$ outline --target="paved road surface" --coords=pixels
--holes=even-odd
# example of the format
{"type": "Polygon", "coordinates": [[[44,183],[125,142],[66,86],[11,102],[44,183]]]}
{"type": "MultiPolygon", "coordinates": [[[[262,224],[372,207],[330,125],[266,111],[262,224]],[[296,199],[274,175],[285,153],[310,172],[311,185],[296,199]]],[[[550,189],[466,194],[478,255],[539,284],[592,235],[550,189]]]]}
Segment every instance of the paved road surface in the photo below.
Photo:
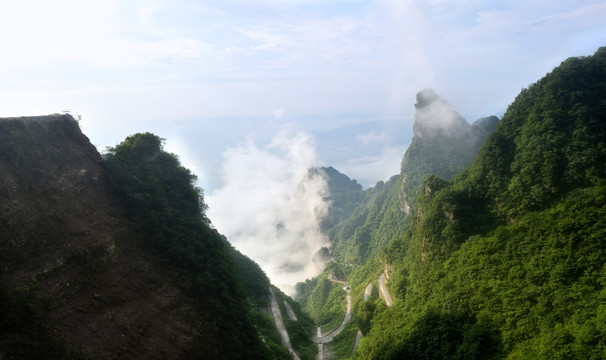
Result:
{"type": "Polygon", "coordinates": [[[381,297],[385,302],[387,307],[391,307],[393,302],[392,301],[391,297],[385,285],[385,273],[383,273],[379,276],[378,280],[379,292],[381,297]]]}
{"type": "Polygon", "coordinates": [[[363,336],[362,332],[359,330],[358,330],[355,341],[353,351],[355,351],[359,346],[361,340],[363,336]]]}
{"type": "Polygon", "coordinates": [[[372,288],[373,288],[372,282],[368,284],[365,289],[363,300],[366,301],[368,300],[372,292],[372,288]]]}
{"type": "Polygon", "coordinates": [[[327,279],[332,282],[337,283],[343,284],[347,284],[347,282],[345,281],[339,280],[335,278],[332,272],[328,275],[327,279]]]}
{"type": "Polygon", "coordinates": [[[298,320],[292,308],[289,303],[285,300],[283,302],[285,306],[286,311],[288,315],[291,320],[296,321],[298,320]]]}

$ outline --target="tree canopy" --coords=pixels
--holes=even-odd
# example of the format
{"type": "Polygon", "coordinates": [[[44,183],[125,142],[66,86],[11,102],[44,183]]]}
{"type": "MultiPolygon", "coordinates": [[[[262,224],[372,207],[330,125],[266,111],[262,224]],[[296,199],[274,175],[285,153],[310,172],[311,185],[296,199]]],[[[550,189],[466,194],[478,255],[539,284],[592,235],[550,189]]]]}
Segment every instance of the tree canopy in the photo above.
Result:
{"type": "MultiPolygon", "coordinates": [[[[260,343],[255,329],[248,316],[249,311],[247,298],[242,288],[228,243],[211,225],[204,212],[206,208],[201,190],[195,186],[196,176],[181,165],[176,155],[163,151],[163,139],[151,133],[140,133],[128,137],[120,144],[108,149],[105,162],[108,170],[110,187],[125,207],[140,233],[141,241],[167,263],[182,281],[182,285],[197,299],[200,310],[200,321],[205,324],[204,333],[199,340],[200,347],[198,356],[230,359],[253,358],[264,358],[270,356],[260,343]]],[[[243,264],[244,260],[237,258],[238,263],[243,264]]]]}

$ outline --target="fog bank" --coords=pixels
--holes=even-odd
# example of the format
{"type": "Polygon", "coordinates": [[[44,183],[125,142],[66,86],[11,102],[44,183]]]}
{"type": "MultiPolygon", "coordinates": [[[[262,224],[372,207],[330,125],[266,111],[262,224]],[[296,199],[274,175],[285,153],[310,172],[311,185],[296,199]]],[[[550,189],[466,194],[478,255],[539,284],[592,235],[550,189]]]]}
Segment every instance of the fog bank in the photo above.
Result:
{"type": "Polygon", "coordinates": [[[294,293],[294,285],[318,274],[325,265],[313,257],[321,247],[328,245],[328,239],[320,231],[319,224],[328,211],[328,203],[324,200],[327,190],[325,179],[316,174],[309,174],[308,170],[316,164],[316,154],[312,137],[304,133],[291,134],[281,133],[268,144],[258,145],[252,135],[242,144],[225,152],[221,170],[222,184],[206,198],[209,207],[208,216],[219,232],[223,233],[236,248],[257,262],[271,279],[272,283],[288,293],[294,293]]]}

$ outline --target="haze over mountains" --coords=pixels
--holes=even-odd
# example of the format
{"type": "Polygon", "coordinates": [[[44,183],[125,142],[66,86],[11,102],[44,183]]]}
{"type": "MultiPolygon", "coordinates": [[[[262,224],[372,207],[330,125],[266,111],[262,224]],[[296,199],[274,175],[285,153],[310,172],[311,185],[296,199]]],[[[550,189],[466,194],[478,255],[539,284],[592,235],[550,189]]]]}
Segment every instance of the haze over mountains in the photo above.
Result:
{"type": "MultiPolygon", "coordinates": [[[[234,246],[258,262],[277,286],[293,296],[295,284],[320,274],[326,264],[326,259],[316,255],[322,247],[333,247],[338,254],[341,243],[333,238],[330,243],[321,225],[345,210],[337,199],[344,190],[336,184],[344,184],[341,173],[332,168],[324,168],[320,171],[308,171],[318,162],[313,139],[303,133],[295,134],[284,133],[264,148],[259,148],[251,138],[246,144],[226,152],[222,169],[224,185],[210,194],[208,201],[210,206],[209,215],[213,222],[230,240],[234,246]]],[[[387,187],[395,186],[394,191],[400,191],[401,205],[407,212],[425,176],[433,174],[449,178],[470,164],[487,135],[493,130],[498,120],[496,117],[483,118],[470,125],[443,99],[431,89],[425,89],[417,94],[417,99],[412,143],[402,163],[401,176],[388,182],[387,187]]],[[[356,240],[352,233],[341,235],[355,242],[366,242],[370,239],[356,240]]],[[[391,239],[382,239],[379,249],[391,239]]],[[[373,188],[366,192],[370,194],[380,191],[373,188]]],[[[402,154],[395,154],[394,159],[400,159],[402,154]]],[[[355,189],[360,190],[362,186],[356,185],[355,189]]],[[[402,216],[395,211],[394,217],[402,216]]],[[[402,143],[410,141],[402,138],[402,143]]],[[[375,195],[365,195],[369,198],[375,195]]]]}

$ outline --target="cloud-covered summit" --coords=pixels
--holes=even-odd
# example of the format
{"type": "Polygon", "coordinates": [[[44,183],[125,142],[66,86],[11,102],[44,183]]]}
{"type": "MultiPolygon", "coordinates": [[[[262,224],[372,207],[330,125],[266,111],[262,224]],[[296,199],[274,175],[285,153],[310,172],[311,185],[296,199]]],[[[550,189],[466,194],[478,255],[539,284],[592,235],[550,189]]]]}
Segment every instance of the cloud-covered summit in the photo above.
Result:
{"type": "Polygon", "coordinates": [[[476,156],[477,152],[488,136],[495,128],[499,119],[495,116],[483,117],[470,125],[450,104],[431,89],[424,89],[416,95],[414,133],[412,142],[405,154],[401,167],[401,176],[402,180],[400,197],[402,210],[408,214],[411,214],[415,200],[420,190],[424,179],[431,174],[447,179],[451,178],[464,168],[470,166],[476,156]]]}
{"type": "Polygon", "coordinates": [[[455,111],[450,104],[431,89],[425,89],[417,93],[415,106],[416,110],[415,117],[415,122],[413,128],[414,132],[414,136],[423,139],[432,139],[439,135],[459,138],[468,136],[471,131],[471,127],[463,117],[455,111]]]}

